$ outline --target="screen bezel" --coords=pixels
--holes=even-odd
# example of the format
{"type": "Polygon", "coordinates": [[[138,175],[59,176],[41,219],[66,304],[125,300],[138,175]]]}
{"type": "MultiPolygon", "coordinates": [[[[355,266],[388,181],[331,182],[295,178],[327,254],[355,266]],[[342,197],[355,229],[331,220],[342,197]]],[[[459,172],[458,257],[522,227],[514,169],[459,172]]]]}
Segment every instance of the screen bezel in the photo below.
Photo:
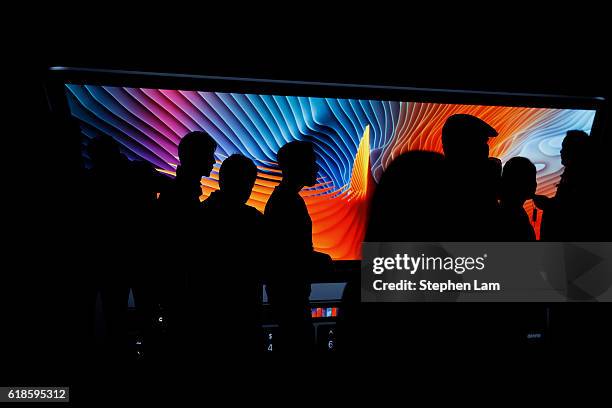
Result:
{"type": "MultiPolygon", "coordinates": [[[[71,84],[187,90],[260,94],[289,96],[324,97],[394,101],[443,103],[473,105],[579,109],[600,110],[606,99],[599,96],[576,96],[465,90],[424,88],[359,84],[285,80],[181,74],[60,67],[52,67],[48,69],[47,90],[53,91],[53,86],[71,84]]],[[[58,108],[57,100],[49,100],[50,106],[53,110],[58,108]]]]}

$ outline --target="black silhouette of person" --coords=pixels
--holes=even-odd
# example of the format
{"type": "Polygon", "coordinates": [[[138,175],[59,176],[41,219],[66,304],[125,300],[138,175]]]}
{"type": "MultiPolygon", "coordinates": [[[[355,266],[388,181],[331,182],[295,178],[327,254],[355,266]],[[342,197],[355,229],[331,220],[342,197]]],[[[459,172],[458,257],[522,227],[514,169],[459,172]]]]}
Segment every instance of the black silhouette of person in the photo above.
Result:
{"type": "Polygon", "coordinates": [[[262,273],[265,236],[263,214],[246,203],[250,196],[257,177],[257,168],[251,159],[235,153],[223,161],[219,173],[219,190],[212,193],[202,204],[202,230],[211,231],[215,238],[207,240],[206,253],[202,260],[205,265],[199,270],[192,270],[188,277],[189,320],[190,332],[202,347],[203,356],[213,350],[232,358],[250,355],[262,351],[261,313],[262,303],[262,273]],[[206,316],[206,327],[202,323],[202,316],[206,316]]]}
{"type": "Polygon", "coordinates": [[[385,170],[376,188],[372,201],[365,241],[371,242],[432,241],[439,240],[445,224],[444,218],[446,187],[445,173],[446,163],[442,154],[426,151],[409,151],[396,158],[385,170]]]}
{"type": "MultiPolygon", "coordinates": [[[[445,213],[446,176],[444,155],[428,151],[409,151],[395,158],[382,174],[373,196],[365,238],[365,242],[421,242],[438,241],[446,223],[443,217],[445,213]]],[[[435,316],[426,314],[418,304],[403,305],[394,303],[392,309],[380,304],[360,304],[360,280],[358,275],[345,285],[339,314],[338,329],[338,350],[342,352],[359,353],[375,353],[379,351],[378,345],[404,347],[416,341],[419,337],[432,336],[433,330],[439,323],[435,316]]]]}
{"type": "Polygon", "coordinates": [[[168,335],[157,341],[156,348],[161,359],[174,361],[183,357],[185,349],[184,340],[185,331],[187,276],[191,269],[197,269],[201,266],[204,255],[206,236],[207,231],[201,229],[202,206],[199,198],[202,194],[201,179],[211,174],[215,161],[214,154],[217,144],[209,134],[203,131],[192,131],[183,137],[178,146],[179,165],[176,170],[176,176],[165,190],[160,193],[157,203],[163,238],[158,241],[163,243],[155,271],[157,307],[164,310],[160,317],[167,319],[159,324],[168,335]]]}
{"type": "Polygon", "coordinates": [[[145,191],[148,187],[152,188],[152,170],[145,164],[131,162],[122,154],[118,143],[109,136],[99,136],[89,141],[86,151],[92,164],[85,177],[86,199],[89,212],[87,216],[91,240],[88,251],[91,272],[94,276],[94,290],[99,290],[101,298],[109,346],[108,350],[113,358],[123,358],[127,350],[127,306],[129,289],[133,284],[142,268],[142,229],[151,213],[155,200],[154,193],[145,191]]]}
{"type": "Polygon", "coordinates": [[[154,257],[150,256],[151,250],[159,244],[156,239],[157,214],[157,194],[169,187],[172,180],[167,176],[156,171],[150,163],[143,161],[130,161],[131,193],[135,200],[133,210],[130,215],[129,226],[130,249],[131,256],[125,265],[136,308],[137,328],[144,339],[144,344],[138,348],[145,352],[145,358],[152,346],[150,341],[153,333],[157,295],[157,284],[154,273],[157,263],[154,257]]]}
{"type": "Polygon", "coordinates": [[[312,143],[304,141],[293,141],[282,146],[277,153],[278,163],[282,171],[282,181],[275,189],[268,201],[264,212],[270,240],[273,244],[273,258],[267,281],[266,290],[269,301],[279,325],[279,350],[294,352],[301,352],[310,350],[314,342],[313,331],[309,301],[312,275],[317,272],[331,268],[330,256],[313,251],[312,234],[312,222],[305,203],[299,192],[304,186],[315,186],[318,169],[316,157],[312,143]]]}
{"type": "Polygon", "coordinates": [[[536,167],[530,160],[524,157],[512,157],[504,166],[501,180],[500,195],[500,202],[498,215],[499,219],[497,228],[498,240],[503,241],[513,241],[517,242],[528,241],[535,241],[536,237],[528,216],[523,206],[526,200],[532,198],[537,187],[536,174],[536,167]]]}
{"type": "Polygon", "coordinates": [[[83,165],[82,144],[82,136],[78,120],[55,113],[49,113],[43,123],[52,140],[61,144],[61,151],[66,153],[67,160],[58,161],[57,171],[64,176],[53,184],[53,194],[63,199],[50,203],[55,218],[49,221],[54,225],[49,231],[63,230],[64,235],[69,238],[60,245],[68,256],[62,257],[62,263],[69,277],[72,287],[67,289],[65,295],[56,292],[52,295],[65,299],[71,317],[70,322],[74,325],[75,335],[63,345],[73,352],[79,350],[78,355],[94,356],[91,352],[95,331],[95,305],[98,288],[93,276],[80,270],[87,261],[87,253],[91,251],[91,243],[81,237],[91,235],[91,223],[82,221],[91,215],[90,201],[87,193],[89,189],[84,181],[90,179],[90,172],[85,170],[83,165]]]}
{"type": "Polygon", "coordinates": [[[192,212],[197,212],[201,207],[200,197],[202,193],[201,186],[201,179],[210,175],[214,166],[215,160],[214,155],[217,145],[213,138],[207,133],[203,131],[192,131],[182,138],[178,146],[178,157],[180,162],[176,170],[176,176],[170,186],[160,194],[158,202],[161,209],[179,217],[186,213],[190,217],[192,212]]]}
{"type": "Polygon", "coordinates": [[[561,156],[561,163],[565,167],[553,199],[542,195],[534,195],[534,204],[543,211],[541,227],[541,241],[578,241],[591,239],[589,232],[591,229],[585,215],[594,209],[593,200],[595,188],[593,184],[593,180],[590,161],[592,156],[590,150],[590,141],[586,132],[577,130],[569,130],[562,143],[561,156]]]}
{"type": "MultiPolygon", "coordinates": [[[[529,216],[523,207],[526,200],[533,198],[537,187],[536,175],[537,171],[535,165],[527,158],[518,156],[512,158],[506,162],[503,168],[499,197],[500,201],[498,212],[496,241],[519,242],[528,242],[536,240],[535,232],[530,222],[529,216]]],[[[510,333],[509,338],[524,339],[527,332],[534,329],[541,330],[545,327],[546,316],[550,316],[549,308],[540,304],[526,304],[517,305],[510,314],[505,309],[503,315],[499,313],[500,318],[505,317],[504,322],[510,333]]]]}
{"type": "MultiPolygon", "coordinates": [[[[448,117],[442,131],[442,141],[447,167],[447,191],[445,215],[447,227],[439,240],[460,241],[496,241],[502,233],[497,222],[499,212],[498,199],[500,192],[502,170],[501,161],[496,158],[489,157],[489,139],[498,135],[497,131],[481,119],[471,115],[459,114],[448,117]]],[[[445,305],[439,305],[446,318],[451,317],[448,327],[455,327],[449,334],[453,335],[456,341],[470,346],[484,342],[500,344],[516,339],[522,328],[523,323],[519,315],[502,306],[495,305],[485,308],[475,305],[469,305],[464,308],[470,310],[461,312],[456,308],[443,309],[445,305]]]]}
{"type": "Polygon", "coordinates": [[[456,114],[449,117],[443,126],[442,135],[442,142],[447,168],[447,183],[448,189],[446,199],[447,204],[446,208],[447,230],[439,239],[454,241],[485,241],[495,237],[494,222],[497,204],[497,196],[501,174],[501,162],[495,158],[489,158],[488,138],[497,136],[497,131],[481,119],[471,115],[463,114],[456,114]]]}
{"type": "MultiPolygon", "coordinates": [[[[561,163],[564,169],[554,197],[550,198],[542,195],[534,195],[534,202],[539,209],[543,210],[540,232],[540,240],[545,241],[561,242],[574,241],[587,241],[608,240],[609,232],[609,206],[608,202],[600,192],[601,186],[596,169],[602,170],[603,163],[598,159],[601,152],[595,152],[592,138],[586,132],[578,130],[568,130],[563,140],[561,151],[561,163]]],[[[589,333],[588,340],[591,344],[603,344],[609,338],[605,334],[608,328],[600,322],[607,320],[609,310],[598,308],[583,309],[581,314],[576,309],[554,304],[550,306],[553,319],[557,341],[562,344],[572,345],[584,343],[585,333],[589,333]]]]}

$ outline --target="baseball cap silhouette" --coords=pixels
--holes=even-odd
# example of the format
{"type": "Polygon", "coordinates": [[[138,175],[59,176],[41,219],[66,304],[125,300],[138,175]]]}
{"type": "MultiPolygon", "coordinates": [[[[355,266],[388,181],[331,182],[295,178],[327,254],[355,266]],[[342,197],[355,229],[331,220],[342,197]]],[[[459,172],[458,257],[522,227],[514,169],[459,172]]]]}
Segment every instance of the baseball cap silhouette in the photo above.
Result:
{"type": "Polygon", "coordinates": [[[462,135],[482,138],[486,140],[491,137],[495,137],[499,134],[496,130],[480,118],[467,114],[456,114],[449,117],[443,126],[442,135],[442,142],[445,143],[450,142],[456,136],[465,137],[462,135]]]}

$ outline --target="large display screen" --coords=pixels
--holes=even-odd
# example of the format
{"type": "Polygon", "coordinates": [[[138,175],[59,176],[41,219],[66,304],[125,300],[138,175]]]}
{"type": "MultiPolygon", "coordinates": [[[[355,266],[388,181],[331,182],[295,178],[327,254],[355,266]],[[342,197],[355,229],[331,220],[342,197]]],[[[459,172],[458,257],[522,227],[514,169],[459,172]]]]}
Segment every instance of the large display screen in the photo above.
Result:
{"type": "MultiPolygon", "coordinates": [[[[405,151],[419,149],[442,152],[441,131],[445,120],[453,114],[466,113],[483,119],[498,131],[499,136],[490,140],[490,155],[505,161],[514,156],[528,157],[537,167],[538,193],[553,196],[562,171],[560,156],[561,142],[567,130],[576,129],[590,133],[595,117],[595,110],[473,105],[421,102],[211,92],[207,91],[134,88],[76,84],[65,84],[71,114],[80,121],[86,140],[101,134],[109,135],[119,142],[125,154],[132,160],[146,160],[161,172],[173,176],[177,165],[177,146],[182,136],[192,130],[206,130],[218,143],[216,154],[217,163],[210,177],[203,179],[203,200],[218,187],[218,170],[223,159],[234,153],[241,153],[253,159],[258,167],[258,178],[248,204],[263,211],[268,198],[282,177],[276,162],[276,153],[281,146],[292,140],[307,140],[314,143],[320,169],[317,184],[301,191],[313,222],[313,242],[316,250],[330,254],[336,260],[360,260],[361,243],[365,233],[368,209],[374,186],[393,159],[405,151]]],[[[532,204],[529,200],[526,206],[530,212],[532,204]]]]}

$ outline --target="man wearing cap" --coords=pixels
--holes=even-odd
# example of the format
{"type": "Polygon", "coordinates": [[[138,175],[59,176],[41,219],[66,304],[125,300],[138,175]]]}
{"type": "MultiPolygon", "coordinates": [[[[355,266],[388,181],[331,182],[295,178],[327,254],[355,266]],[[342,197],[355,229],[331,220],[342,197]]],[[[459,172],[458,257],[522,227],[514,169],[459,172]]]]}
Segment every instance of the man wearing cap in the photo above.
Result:
{"type": "Polygon", "coordinates": [[[484,121],[474,116],[465,114],[455,114],[448,118],[442,130],[442,142],[447,166],[448,196],[445,214],[446,224],[445,239],[456,241],[484,241],[491,240],[495,235],[493,222],[497,205],[496,195],[501,175],[501,161],[496,158],[489,158],[488,139],[498,135],[497,131],[484,121]]]}
{"type": "MultiPolygon", "coordinates": [[[[494,241],[497,236],[497,193],[501,179],[501,163],[499,159],[489,157],[488,139],[498,135],[497,131],[483,120],[471,115],[459,114],[448,117],[442,131],[442,141],[446,164],[447,198],[443,206],[445,210],[443,215],[446,227],[443,232],[443,239],[451,241],[494,241]]],[[[436,316],[441,324],[451,332],[458,343],[473,344],[485,338],[489,341],[502,342],[513,336],[513,326],[509,324],[510,320],[504,309],[497,307],[475,308],[466,313],[464,309],[450,308],[444,309],[444,316],[436,316]],[[486,337],[480,337],[486,329],[486,337]]]]}

